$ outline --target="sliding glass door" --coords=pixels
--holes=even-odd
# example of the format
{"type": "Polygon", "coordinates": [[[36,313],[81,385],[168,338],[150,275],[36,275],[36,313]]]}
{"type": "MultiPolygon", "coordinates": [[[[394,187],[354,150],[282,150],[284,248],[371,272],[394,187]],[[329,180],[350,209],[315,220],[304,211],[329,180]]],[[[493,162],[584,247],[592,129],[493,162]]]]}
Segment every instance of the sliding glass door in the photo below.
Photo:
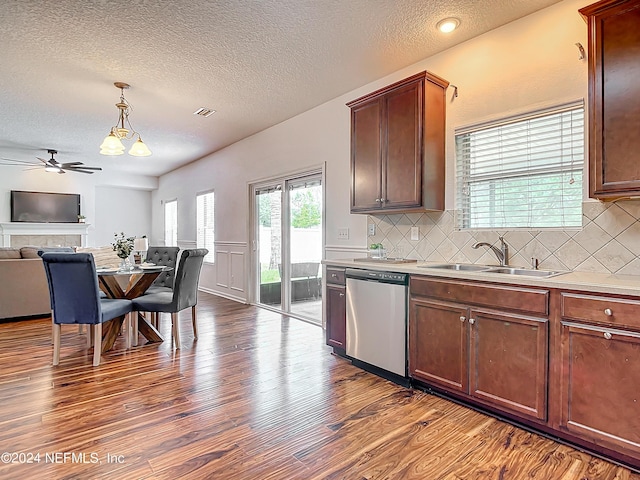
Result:
{"type": "Polygon", "coordinates": [[[254,206],[255,256],[258,281],[256,298],[258,303],[316,323],[321,323],[321,262],[324,236],[322,218],[323,206],[322,177],[320,172],[280,179],[269,183],[254,186],[255,202],[254,206]]]}

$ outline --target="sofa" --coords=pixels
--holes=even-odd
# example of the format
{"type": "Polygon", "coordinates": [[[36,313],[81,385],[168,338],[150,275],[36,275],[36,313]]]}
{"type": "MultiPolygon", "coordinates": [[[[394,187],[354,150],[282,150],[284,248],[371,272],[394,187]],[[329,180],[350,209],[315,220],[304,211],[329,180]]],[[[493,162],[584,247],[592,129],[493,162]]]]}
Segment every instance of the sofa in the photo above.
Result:
{"type": "MultiPolygon", "coordinates": [[[[0,320],[49,316],[51,312],[48,285],[42,261],[37,252],[43,247],[30,246],[21,248],[7,247],[0,247],[0,320]]],[[[85,248],[77,248],[78,251],[93,253],[96,266],[118,267],[120,260],[110,245],[105,247],[85,248]]],[[[53,251],[53,248],[46,248],[47,251],[53,251]]],[[[62,251],[70,251],[63,247],[62,251]]]]}
{"type": "Polygon", "coordinates": [[[50,315],[50,303],[48,285],[42,261],[38,254],[39,247],[24,247],[20,248],[6,247],[0,247],[0,320],[9,318],[28,317],[40,317],[50,315]]]}

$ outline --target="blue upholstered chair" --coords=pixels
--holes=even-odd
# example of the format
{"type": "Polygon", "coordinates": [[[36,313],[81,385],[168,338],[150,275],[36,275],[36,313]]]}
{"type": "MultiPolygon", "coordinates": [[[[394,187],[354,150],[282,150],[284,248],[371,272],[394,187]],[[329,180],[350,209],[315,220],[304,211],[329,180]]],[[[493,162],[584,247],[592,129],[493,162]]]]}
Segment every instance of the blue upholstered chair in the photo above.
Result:
{"type": "Polygon", "coordinates": [[[177,313],[186,308],[191,307],[194,336],[197,340],[196,312],[197,296],[199,277],[204,257],[208,253],[208,249],[187,249],[182,251],[175,274],[175,279],[172,291],[164,291],[153,293],[148,293],[132,300],[134,310],[146,312],[164,312],[171,313],[172,325],[172,333],[175,347],[180,349],[180,341],[178,319],[177,313]]]}
{"type": "Polygon", "coordinates": [[[132,304],[130,300],[124,299],[106,299],[100,298],[97,278],[93,256],[88,253],[43,253],[42,257],[49,286],[53,325],[53,365],[59,365],[61,324],[82,324],[93,325],[94,352],[93,365],[98,367],[100,360],[102,337],[102,323],[117,317],[129,314],[132,310],[132,304]]]}

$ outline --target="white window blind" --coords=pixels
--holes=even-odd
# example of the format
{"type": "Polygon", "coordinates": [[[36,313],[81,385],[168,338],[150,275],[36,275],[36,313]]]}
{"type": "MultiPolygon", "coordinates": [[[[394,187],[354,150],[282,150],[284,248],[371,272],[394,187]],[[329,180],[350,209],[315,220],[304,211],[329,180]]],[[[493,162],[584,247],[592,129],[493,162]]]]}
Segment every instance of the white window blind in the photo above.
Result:
{"type": "Polygon", "coordinates": [[[204,262],[214,263],[215,251],[214,246],[214,192],[206,192],[208,193],[198,194],[196,198],[197,202],[196,207],[197,236],[196,241],[197,248],[205,248],[210,251],[204,258],[204,262]]]}
{"type": "Polygon", "coordinates": [[[164,206],[165,206],[164,210],[165,246],[177,246],[177,200],[165,202],[164,206]]]}
{"type": "Polygon", "coordinates": [[[463,229],[488,228],[520,228],[575,227],[582,225],[582,183],[584,156],[584,106],[579,102],[528,115],[456,131],[457,227],[463,229]]]}

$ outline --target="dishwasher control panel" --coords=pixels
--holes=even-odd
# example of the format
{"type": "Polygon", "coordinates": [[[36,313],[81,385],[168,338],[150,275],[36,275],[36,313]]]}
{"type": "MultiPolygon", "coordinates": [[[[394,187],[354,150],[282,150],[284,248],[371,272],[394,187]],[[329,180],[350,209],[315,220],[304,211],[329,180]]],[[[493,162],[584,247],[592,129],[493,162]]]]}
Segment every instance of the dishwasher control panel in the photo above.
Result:
{"type": "Polygon", "coordinates": [[[389,272],[347,268],[345,274],[346,278],[353,278],[361,280],[365,280],[396,284],[405,285],[408,283],[408,274],[389,272]]]}

